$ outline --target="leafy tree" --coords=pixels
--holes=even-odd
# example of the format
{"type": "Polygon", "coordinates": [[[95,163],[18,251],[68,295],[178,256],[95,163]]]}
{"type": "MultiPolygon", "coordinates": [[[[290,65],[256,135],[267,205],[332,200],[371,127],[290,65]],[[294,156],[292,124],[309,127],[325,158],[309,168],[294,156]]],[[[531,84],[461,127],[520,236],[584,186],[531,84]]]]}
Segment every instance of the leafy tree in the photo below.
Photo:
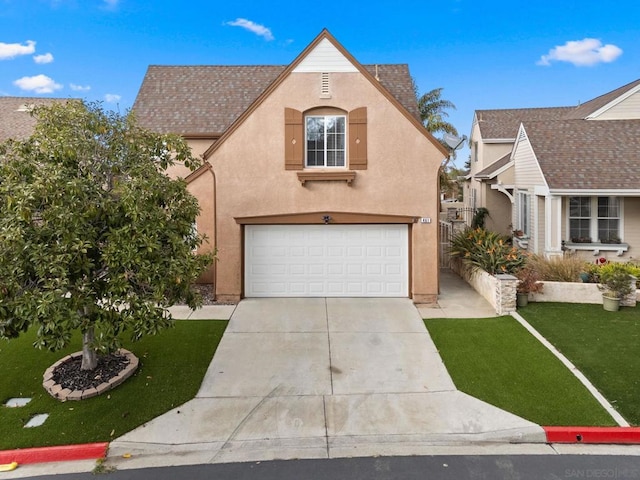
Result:
{"type": "Polygon", "coordinates": [[[193,229],[199,209],[196,199],[187,192],[185,181],[168,178],[163,172],[173,162],[182,162],[192,169],[199,165],[185,142],[177,135],[160,135],[146,131],[137,125],[133,116],[104,111],[100,105],[70,101],[46,107],[36,107],[32,113],[38,119],[33,135],[25,141],[8,141],[0,147],[0,338],[14,338],[32,326],[37,328],[36,347],[57,350],[67,345],[74,330],[79,330],[83,336],[82,369],[91,370],[97,366],[97,352],[110,352],[119,347],[118,335],[127,330],[134,340],[160,331],[173,323],[166,307],[182,300],[194,309],[201,301],[191,285],[212,260],[212,254],[199,255],[194,252],[204,241],[193,229]]]}

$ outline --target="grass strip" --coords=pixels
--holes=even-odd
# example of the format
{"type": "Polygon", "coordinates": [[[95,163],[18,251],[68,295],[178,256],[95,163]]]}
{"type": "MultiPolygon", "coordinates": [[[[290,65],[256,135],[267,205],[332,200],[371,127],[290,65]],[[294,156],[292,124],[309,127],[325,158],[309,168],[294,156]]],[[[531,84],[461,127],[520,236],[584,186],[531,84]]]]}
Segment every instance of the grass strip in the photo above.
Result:
{"type": "Polygon", "coordinates": [[[543,426],[612,426],[616,425],[611,417],[564,365],[511,316],[483,319],[427,319],[425,323],[457,388],[462,391],[493,405],[543,426]]]}
{"type": "Polygon", "coordinates": [[[34,331],[30,331],[13,340],[0,340],[0,402],[4,403],[11,397],[31,397],[32,401],[22,408],[0,407],[0,450],[104,441],[109,441],[169,410],[193,398],[197,392],[226,326],[226,321],[175,321],[175,327],[155,336],[146,337],[135,343],[123,341],[123,346],[133,352],[141,361],[137,372],[120,386],[100,396],[76,402],[60,402],[49,395],[42,387],[42,376],[46,368],[67,354],[81,350],[80,335],[76,335],[73,344],[65,350],[54,353],[35,349],[32,345],[35,339],[34,331]],[[49,417],[42,426],[35,428],[22,428],[30,417],[40,413],[48,413],[49,417]]]}
{"type": "Polygon", "coordinates": [[[519,313],[572,362],[591,382],[631,425],[640,425],[640,307],[623,307],[617,312],[604,311],[601,305],[555,303],[532,303],[519,313]]]}

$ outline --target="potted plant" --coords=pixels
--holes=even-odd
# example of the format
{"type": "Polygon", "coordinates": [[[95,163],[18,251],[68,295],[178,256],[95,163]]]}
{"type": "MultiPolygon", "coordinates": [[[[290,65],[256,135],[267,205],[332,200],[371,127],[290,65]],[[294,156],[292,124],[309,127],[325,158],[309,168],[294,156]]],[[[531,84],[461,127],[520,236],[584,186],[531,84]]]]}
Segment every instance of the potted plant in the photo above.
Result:
{"type": "Polygon", "coordinates": [[[516,297],[517,307],[523,307],[527,305],[530,293],[540,293],[543,289],[543,285],[539,272],[531,265],[527,264],[521,269],[516,272],[515,275],[519,280],[516,288],[516,297]]]}
{"type": "Polygon", "coordinates": [[[623,265],[615,263],[611,263],[606,268],[602,268],[600,274],[600,283],[599,287],[603,293],[603,308],[607,311],[618,311],[621,299],[630,294],[634,291],[635,286],[632,281],[632,278],[623,265]]]}

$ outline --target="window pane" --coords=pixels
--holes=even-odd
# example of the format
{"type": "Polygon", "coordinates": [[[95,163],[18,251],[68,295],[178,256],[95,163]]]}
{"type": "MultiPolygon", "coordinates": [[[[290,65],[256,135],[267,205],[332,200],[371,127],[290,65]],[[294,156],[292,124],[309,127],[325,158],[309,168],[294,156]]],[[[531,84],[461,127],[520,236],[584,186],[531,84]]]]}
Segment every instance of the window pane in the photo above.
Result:
{"type": "Polygon", "coordinates": [[[590,219],[570,219],[570,238],[572,242],[590,242],[590,219]]]}
{"type": "Polygon", "coordinates": [[[619,203],[617,197],[598,197],[598,218],[610,217],[619,218],[619,203]]]}
{"type": "Polygon", "coordinates": [[[590,217],[590,209],[591,201],[590,197],[570,197],[570,217],[590,217]]]}
{"type": "Polygon", "coordinates": [[[619,227],[619,221],[616,219],[599,219],[598,222],[598,231],[599,241],[603,243],[618,243],[620,240],[618,235],[619,227]]]}
{"type": "Polygon", "coordinates": [[[316,166],[341,167],[345,166],[346,124],[346,118],[343,116],[308,116],[306,120],[307,166],[316,166]]]}

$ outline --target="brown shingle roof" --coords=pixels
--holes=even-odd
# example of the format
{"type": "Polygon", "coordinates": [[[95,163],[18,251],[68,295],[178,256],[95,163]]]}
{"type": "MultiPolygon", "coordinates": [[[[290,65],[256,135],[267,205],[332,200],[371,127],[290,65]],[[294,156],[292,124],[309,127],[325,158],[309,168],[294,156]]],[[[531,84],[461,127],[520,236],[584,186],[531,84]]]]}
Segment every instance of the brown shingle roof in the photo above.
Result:
{"type": "Polygon", "coordinates": [[[640,189],[640,120],[612,120],[602,121],[577,119],[541,122],[525,122],[524,127],[550,189],[640,189]]]}
{"type": "MultiPolygon", "coordinates": [[[[219,136],[237,119],[284,70],[286,66],[149,66],[133,107],[136,117],[142,126],[161,133],[178,133],[184,135],[202,135],[219,136]]],[[[419,114],[408,66],[403,64],[397,65],[377,65],[377,73],[381,84],[415,117],[419,119],[419,114]]],[[[376,66],[364,66],[372,75],[376,74],[376,66]]]]}
{"type": "Polygon", "coordinates": [[[473,178],[483,179],[487,179],[492,178],[497,171],[506,165],[510,162],[511,153],[508,153],[494,162],[484,169],[475,174],[473,178]]]}
{"type": "Polygon", "coordinates": [[[5,141],[11,138],[20,140],[29,137],[33,132],[36,120],[30,113],[29,109],[33,106],[40,105],[49,105],[55,102],[65,102],[70,99],[60,99],[36,97],[0,97],[0,142],[5,141]]]}
{"type": "Polygon", "coordinates": [[[562,118],[576,107],[553,107],[549,108],[530,108],[510,109],[476,110],[476,118],[479,124],[480,131],[483,139],[515,139],[521,122],[528,121],[547,121],[562,118]]]}
{"type": "Polygon", "coordinates": [[[565,117],[568,119],[584,119],[593,113],[633,88],[640,85],[640,79],[637,80],[596,98],[584,103],[576,108],[565,117]]]}

